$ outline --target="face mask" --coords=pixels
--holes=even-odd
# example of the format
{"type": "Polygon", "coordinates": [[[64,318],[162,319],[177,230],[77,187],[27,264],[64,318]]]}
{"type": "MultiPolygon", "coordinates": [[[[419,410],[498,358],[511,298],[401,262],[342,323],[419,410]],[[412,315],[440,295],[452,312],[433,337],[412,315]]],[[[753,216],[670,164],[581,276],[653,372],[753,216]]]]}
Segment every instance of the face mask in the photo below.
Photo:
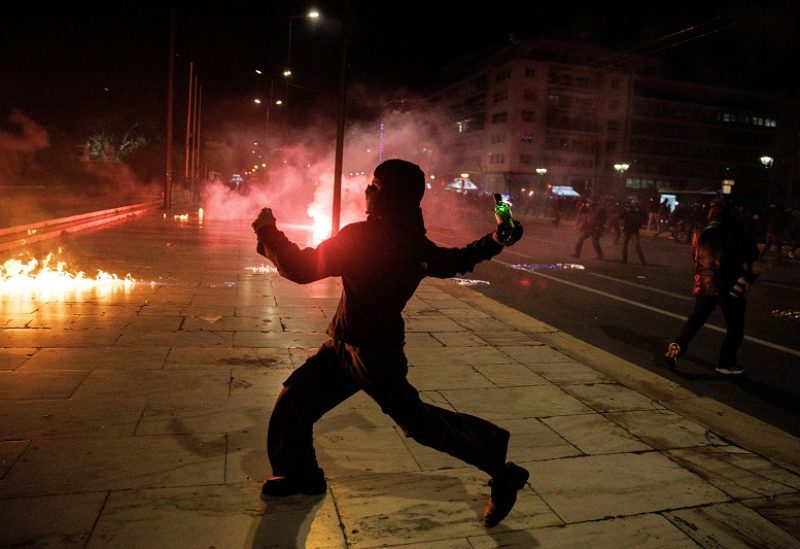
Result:
{"type": "Polygon", "coordinates": [[[366,203],[366,212],[368,215],[376,212],[376,207],[378,203],[378,199],[380,194],[380,191],[378,187],[372,184],[367,186],[365,191],[366,203]]]}

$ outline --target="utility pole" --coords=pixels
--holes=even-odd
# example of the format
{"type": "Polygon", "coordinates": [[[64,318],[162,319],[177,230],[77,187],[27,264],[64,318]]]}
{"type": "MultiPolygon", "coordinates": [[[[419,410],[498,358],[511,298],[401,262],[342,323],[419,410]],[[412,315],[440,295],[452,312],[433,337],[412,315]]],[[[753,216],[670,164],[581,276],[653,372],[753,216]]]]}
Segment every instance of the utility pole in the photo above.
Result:
{"type": "Polygon", "coordinates": [[[170,9],[170,29],[168,71],[167,102],[166,154],[166,163],[163,204],[164,209],[171,208],[172,179],[173,175],[173,116],[174,86],[175,32],[175,8],[170,9]]]}
{"type": "Polygon", "coordinates": [[[185,135],[185,151],[184,174],[184,178],[183,185],[191,182],[193,165],[192,158],[193,149],[192,145],[193,137],[193,123],[195,88],[196,79],[193,69],[193,62],[189,62],[189,69],[187,104],[186,126],[185,135]]]}
{"type": "Polygon", "coordinates": [[[331,236],[335,236],[338,232],[340,227],[341,191],[343,164],[343,152],[346,110],[347,56],[350,0],[345,0],[345,6],[343,20],[340,69],[339,96],[339,108],[337,122],[337,134],[335,158],[335,167],[332,212],[332,225],[331,236]]]}

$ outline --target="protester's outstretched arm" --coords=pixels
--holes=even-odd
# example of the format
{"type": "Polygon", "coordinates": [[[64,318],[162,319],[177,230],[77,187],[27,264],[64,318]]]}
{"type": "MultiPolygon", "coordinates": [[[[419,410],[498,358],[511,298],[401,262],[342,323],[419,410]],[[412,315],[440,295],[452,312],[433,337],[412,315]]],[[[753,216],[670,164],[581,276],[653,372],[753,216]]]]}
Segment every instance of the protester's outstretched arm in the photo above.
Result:
{"type": "Polygon", "coordinates": [[[430,241],[424,263],[426,270],[426,275],[439,278],[448,278],[456,275],[471,272],[478,263],[490,259],[501,252],[504,248],[517,242],[522,235],[522,225],[517,223],[517,227],[512,234],[503,234],[500,226],[496,231],[468,244],[461,248],[445,248],[437,246],[430,241]]]}
{"type": "Polygon", "coordinates": [[[258,238],[257,252],[266,257],[274,264],[280,274],[286,278],[298,283],[305,284],[337,274],[332,267],[333,263],[330,259],[330,253],[326,253],[326,247],[300,249],[297,245],[290,241],[276,226],[276,220],[270,208],[263,208],[257,218],[251,225],[258,238]]]}

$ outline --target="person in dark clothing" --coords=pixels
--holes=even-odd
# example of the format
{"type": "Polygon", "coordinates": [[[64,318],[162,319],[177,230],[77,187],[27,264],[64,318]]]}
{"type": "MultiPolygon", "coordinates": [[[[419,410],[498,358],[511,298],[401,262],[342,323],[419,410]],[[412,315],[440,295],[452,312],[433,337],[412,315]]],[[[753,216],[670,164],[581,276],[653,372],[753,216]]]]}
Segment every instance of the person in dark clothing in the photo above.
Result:
{"type": "Polygon", "coordinates": [[[635,250],[642,265],[647,265],[640,243],[640,228],[642,221],[641,213],[636,202],[632,201],[625,204],[622,215],[622,231],[624,235],[622,248],[621,261],[623,264],[627,263],[628,255],[628,246],[630,241],[633,240],[635,250]]]}
{"type": "Polygon", "coordinates": [[[755,238],[744,223],[736,218],[723,200],[718,199],[711,202],[708,212],[709,225],[694,239],[693,245],[695,264],[693,294],[695,298],[694,308],[675,340],[668,345],[665,359],[669,366],[675,367],[679,356],[683,355],[699,330],[705,323],[717,305],[721,307],[726,323],[726,334],[720,350],[716,372],[725,375],[737,375],[743,373],[743,368],[736,363],[736,355],[744,336],[745,294],[748,287],[756,278],[752,266],[759,253],[755,238]]]}
{"type": "Polygon", "coordinates": [[[578,213],[578,218],[577,222],[580,235],[574,247],[573,258],[580,258],[584,241],[590,237],[596,254],[597,259],[602,260],[604,257],[600,242],[607,218],[607,210],[602,204],[595,200],[591,200],[582,205],[578,213]]]}
{"type": "Polygon", "coordinates": [[[784,208],[775,204],[770,204],[767,208],[764,217],[764,226],[765,238],[764,245],[761,251],[762,260],[771,248],[773,244],[776,246],[776,264],[782,264],[783,235],[788,225],[788,217],[784,208]]]}
{"type": "Polygon", "coordinates": [[[427,238],[420,204],[425,188],[425,177],[418,165],[394,158],[377,165],[372,182],[366,189],[367,220],[349,225],[317,247],[301,249],[278,230],[272,211],[265,207],[252,225],[258,237],[257,252],[270,259],[284,278],[303,284],[333,276],[342,277],[343,293],[328,329],[329,340],[285,380],[270,419],[267,437],[268,456],[274,476],[263,482],[263,497],[277,497],[295,494],[322,494],[328,488],[313,447],[313,425],[321,416],[360,390],[365,391],[411,438],[424,445],[449,454],[486,472],[490,477],[491,494],[482,515],[486,526],[494,526],[507,516],[528,479],[528,471],[506,460],[509,432],[481,418],[424,403],[407,379],[408,362],[403,350],[405,334],[401,312],[424,277],[446,278],[472,271],[476,264],[496,255],[522,237],[522,227],[516,220],[513,229],[498,219],[497,230],[461,248],[441,248],[427,238]]]}

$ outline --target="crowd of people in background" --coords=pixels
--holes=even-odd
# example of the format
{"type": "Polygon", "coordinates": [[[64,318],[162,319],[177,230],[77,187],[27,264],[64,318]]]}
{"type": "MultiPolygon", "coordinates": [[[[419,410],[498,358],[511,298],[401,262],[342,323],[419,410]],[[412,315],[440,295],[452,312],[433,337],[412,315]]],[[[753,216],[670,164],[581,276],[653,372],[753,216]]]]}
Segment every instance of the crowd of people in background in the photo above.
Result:
{"type": "MultiPolygon", "coordinates": [[[[633,247],[641,264],[646,264],[640,238],[640,230],[646,230],[657,238],[662,235],[678,243],[691,244],[693,237],[707,225],[708,208],[712,197],[701,195],[685,197],[671,205],[667,198],[630,196],[622,200],[612,196],[579,197],[551,195],[543,193],[522,193],[511,198],[516,216],[549,218],[553,227],[573,227],[578,233],[572,252],[573,257],[581,258],[585,240],[590,240],[597,259],[604,259],[603,238],[607,238],[615,245],[621,245],[621,263],[627,263],[629,245],[633,247]]],[[[780,264],[789,259],[795,259],[800,252],[800,207],[788,208],[776,203],[769,203],[761,208],[736,207],[737,216],[748,225],[761,247],[761,256],[780,264]]],[[[480,192],[460,194],[459,201],[467,212],[484,212],[491,201],[480,192]]]]}
{"type": "MultiPolygon", "coordinates": [[[[641,263],[645,264],[639,240],[639,229],[645,229],[653,232],[655,238],[667,232],[673,241],[690,244],[692,240],[707,224],[709,201],[697,200],[687,200],[679,202],[671,209],[666,199],[660,202],[653,198],[643,205],[638,198],[619,200],[609,197],[581,199],[576,205],[574,225],[579,234],[572,257],[580,257],[582,245],[587,238],[591,238],[598,259],[604,258],[600,239],[604,234],[613,239],[614,246],[619,244],[621,232],[625,237],[622,253],[622,262],[627,263],[627,243],[633,239],[641,263]]],[[[774,257],[775,263],[781,264],[787,259],[795,259],[800,245],[800,208],[787,208],[775,203],[771,203],[754,211],[740,206],[736,208],[736,216],[746,224],[761,245],[761,257],[774,257]]],[[[561,216],[560,212],[552,221],[556,227],[561,216]]]]}

